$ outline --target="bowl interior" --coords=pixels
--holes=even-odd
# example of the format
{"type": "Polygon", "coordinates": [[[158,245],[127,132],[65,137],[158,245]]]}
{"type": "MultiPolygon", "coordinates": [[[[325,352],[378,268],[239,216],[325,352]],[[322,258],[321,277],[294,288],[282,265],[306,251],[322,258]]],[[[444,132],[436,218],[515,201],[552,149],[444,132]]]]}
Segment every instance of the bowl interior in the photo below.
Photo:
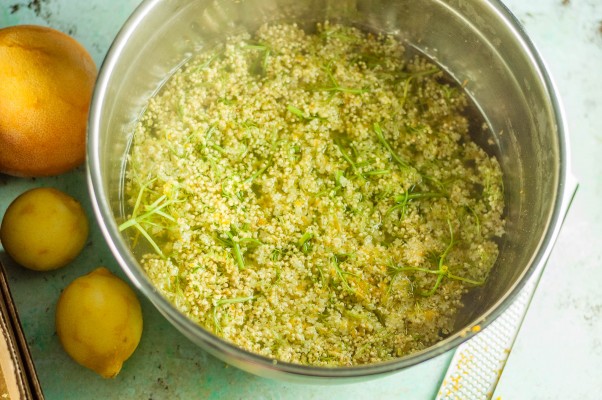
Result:
{"type": "Polygon", "coordinates": [[[89,145],[89,167],[91,190],[103,232],[121,265],[132,280],[169,320],[194,341],[233,364],[263,375],[278,376],[282,370],[289,373],[314,376],[360,376],[403,368],[452,348],[470,335],[462,336],[462,332],[474,324],[486,325],[503,311],[538,263],[542,262],[551,227],[556,223],[560,188],[565,172],[563,143],[556,101],[543,66],[517,23],[502,5],[495,1],[382,0],[370,1],[348,0],[255,0],[233,1],[180,0],[168,1],[151,0],[142,3],[123,28],[113,45],[102,67],[91,110],[89,145]],[[487,136],[474,138],[497,157],[503,170],[506,201],[506,234],[500,244],[500,255],[487,283],[470,294],[456,324],[456,333],[426,351],[384,365],[352,368],[340,373],[312,368],[272,366],[272,361],[237,350],[188,321],[160,296],[146,277],[129,249],[127,239],[118,232],[117,225],[123,214],[122,190],[124,162],[135,124],[147,101],[174,70],[193,54],[234,33],[253,31],[267,21],[294,21],[301,25],[328,20],[356,25],[366,29],[396,34],[410,46],[435,61],[457,81],[464,84],[467,92],[490,126],[487,136]]]}

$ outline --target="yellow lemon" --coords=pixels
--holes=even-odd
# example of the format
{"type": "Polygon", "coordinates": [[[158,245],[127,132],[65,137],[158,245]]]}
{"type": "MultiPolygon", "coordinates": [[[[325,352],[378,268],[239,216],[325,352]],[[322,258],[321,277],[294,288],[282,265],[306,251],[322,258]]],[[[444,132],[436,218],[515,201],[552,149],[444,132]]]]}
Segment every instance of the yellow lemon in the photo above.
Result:
{"type": "Polygon", "coordinates": [[[80,253],[86,242],[89,230],[88,220],[80,203],[72,197],[54,188],[36,188],[23,193],[10,204],[3,218],[0,230],[0,239],[5,250],[16,262],[27,268],[40,271],[52,270],[64,266],[70,262],[80,253]]]}
{"type": "Polygon", "coordinates": [[[125,282],[114,275],[106,267],[99,267],[90,273],[74,280],[63,292],[58,300],[55,320],[57,334],[64,349],[76,362],[94,371],[105,378],[115,377],[121,370],[123,362],[133,354],[140,340],[143,324],[140,304],[134,292],[125,282]]]}

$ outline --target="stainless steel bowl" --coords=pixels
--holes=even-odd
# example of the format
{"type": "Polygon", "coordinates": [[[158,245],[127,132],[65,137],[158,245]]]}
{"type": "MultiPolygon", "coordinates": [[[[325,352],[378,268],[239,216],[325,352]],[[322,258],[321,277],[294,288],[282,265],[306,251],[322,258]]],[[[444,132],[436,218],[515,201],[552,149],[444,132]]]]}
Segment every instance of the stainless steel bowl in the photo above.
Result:
{"type": "Polygon", "coordinates": [[[407,368],[453,348],[474,335],[470,328],[477,324],[484,328],[507,308],[531,274],[546,260],[561,222],[563,192],[567,183],[568,167],[567,145],[563,119],[555,91],[541,59],[517,21],[498,0],[306,0],[149,0],[143,2],[123,27],[113,44],[101,68],[91,108],[89,125],[88,164],[89,183],[97,218],[104,235],[116,258],[131,280],[168,320],[195,343],[226,362],[258,375],[307,381],[334,378],[363,379],[407,368]],[[466,84],[466,89],[490,125],[493,134],[489,139],[489,148],[497,154],[505,176],[507,233],[501,244],[500,256],[485,286],[477,289],[466,299],[467,305],[459,317],[454,334],[425,350],[390,362],[354,367],[327,368],[304,366],[279,362],[245,351],[220,339],[185,317],[160,295],[146,276],[130,249],[127,239],[119,232],[116,221],[123,217],[122,192],[124,160],[136,121],[147,101],[177,66],[196,52],[210,46],[226,36],[245,30],[252,31],[265,22],[292,21],[302,24],[327,20],[352,24],[367,29],[397,34],[411,46],[437,62],[455,79],[466,84]]]}

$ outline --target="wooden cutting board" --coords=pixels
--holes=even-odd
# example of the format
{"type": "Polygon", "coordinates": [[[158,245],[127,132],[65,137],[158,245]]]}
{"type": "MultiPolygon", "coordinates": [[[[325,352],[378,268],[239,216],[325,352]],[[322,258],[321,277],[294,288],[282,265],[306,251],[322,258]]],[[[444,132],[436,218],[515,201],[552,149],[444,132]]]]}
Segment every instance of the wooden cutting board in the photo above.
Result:
{"type": "Polygon", "coordinates": [[[0,399],[43,399],[43,395],[20,323],[9,289],[4,268],[0,262],[0,399]]]}

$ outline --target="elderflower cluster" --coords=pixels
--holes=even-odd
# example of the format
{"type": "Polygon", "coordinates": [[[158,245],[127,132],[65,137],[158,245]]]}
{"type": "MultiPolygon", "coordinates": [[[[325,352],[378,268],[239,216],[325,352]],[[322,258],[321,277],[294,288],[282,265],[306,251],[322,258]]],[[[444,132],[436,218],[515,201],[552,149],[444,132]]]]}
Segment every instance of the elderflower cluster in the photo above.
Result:
{"type": "Polygon", "coordinates": [[[363,32],[355,28],[325,23],[308,32],[293,24],[265,25],[252,35],[238,35],[190,60],[168,80],[158,95],[152,98],[136,129],[127,170],[126,189],[130,207],[137,205],[145,217],[139,225],[161,252],[156,252],[132,222],[128,229],[146,272],[159,290],[193,321],[242,348],[277,360],[320,366],[346,366],[379,362],[423,350],[451,332],[464,292],[484,282],[498,255],[497,240],[504,234],[502,176],[498,162],[470,139],[469,128],[483,125],[464,116],[468,101],[461,89],[430,61],[407,53],[397,37],[363,32]]]}

